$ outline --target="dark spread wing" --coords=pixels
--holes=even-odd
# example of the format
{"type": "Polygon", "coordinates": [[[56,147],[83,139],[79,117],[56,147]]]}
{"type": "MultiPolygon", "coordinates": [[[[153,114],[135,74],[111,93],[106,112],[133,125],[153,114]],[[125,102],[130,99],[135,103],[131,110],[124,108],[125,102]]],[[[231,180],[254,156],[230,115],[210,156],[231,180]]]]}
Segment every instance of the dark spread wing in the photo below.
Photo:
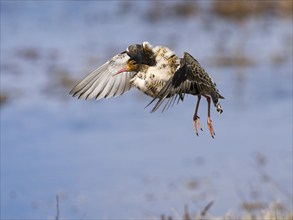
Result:
{"type": "Polygon", "coordinates": [[[176,101],[176,99],[178,103],[180,99],[183,100],[185,94],[202,95],[208,95],[212,97],[214,104],[220,98],[224,98],[219,93],[217,89],[215,84],[205,70],[200,66],[199,62],[186,52],[185,51],[183,58],[181,58],[180,64],[173,76],[169,80],[162,89],[157,95],[149,104],[149,105],[157,99],[158,99],[157,103],[156,103],[151,112],[153,112],[157,110],[167,98],[169,98],[163,109],[163,111],[173,105],[176,101]]]}
{"type": "Polygon", "coordinates": [[[87,76],[73,88],[70,92],[72,96],[85,99],[90,99],[94,98],[98,100],[98,99],[111,97],[120,95],[127,91],[131,88],[130,80],[135,73],[136,72],[125,72],[120,74],[114,75],[116,73],[120,70],[126,66],[129,57],[126,53],[122,53],[115,56],[107,62],[92,72],[87,76]]]}

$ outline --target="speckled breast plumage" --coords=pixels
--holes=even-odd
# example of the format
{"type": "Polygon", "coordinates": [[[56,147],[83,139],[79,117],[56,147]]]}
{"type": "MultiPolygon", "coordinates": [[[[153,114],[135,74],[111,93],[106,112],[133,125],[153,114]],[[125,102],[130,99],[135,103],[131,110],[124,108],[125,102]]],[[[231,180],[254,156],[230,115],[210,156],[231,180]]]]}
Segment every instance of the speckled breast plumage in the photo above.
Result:
{"type": "Polygon", "coordinates": [[[131,80],[132,85],[151,97],[156,97],[161,90],[169,79],[173,76],[180,63],[180,59],[175,55],[175,53],[168,48],[160,46],[153,48],[155,55],[157,64],[155,66],[151,66],[143,65],[139,73],[134,76],[131,80]]]}

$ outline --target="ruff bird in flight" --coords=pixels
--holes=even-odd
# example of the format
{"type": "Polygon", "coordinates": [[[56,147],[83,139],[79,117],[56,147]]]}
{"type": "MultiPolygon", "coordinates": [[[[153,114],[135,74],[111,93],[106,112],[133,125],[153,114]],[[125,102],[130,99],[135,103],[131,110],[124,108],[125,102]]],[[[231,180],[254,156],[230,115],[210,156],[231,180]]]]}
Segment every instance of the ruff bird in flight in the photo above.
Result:
{"type": "Polygon", "coordinates": [[[198,135],[198,131],[202,129],[199,121],[198,112],[201,96],[205,97],[208,104],[207,123],[210,133],[213,138],[215,134],[210,115],[211,100],[220,115],[223,111],[218,99],[224,99],[216,87],[216,85],[208,74],[201,66],[198,61],[189,54],[186,51],[181,59],[173,51],[166,47],[162,46],[153,47],[147,41],[142,44],[129,45],[125,51],[115,56],[81,80],[70,92],[72,96],[84,99],[98,99],[113,97],[121,95],[132,88],[135,87],[147,95],[154,99],[148,105],[156,101],[156,103],[151,112],[154,112],[164,103],[163,111],[171,106],[176,102],[183,101],[186,94],[190,94],[198,97],[193,118],[193,122],[196,135],[198,135]]]}

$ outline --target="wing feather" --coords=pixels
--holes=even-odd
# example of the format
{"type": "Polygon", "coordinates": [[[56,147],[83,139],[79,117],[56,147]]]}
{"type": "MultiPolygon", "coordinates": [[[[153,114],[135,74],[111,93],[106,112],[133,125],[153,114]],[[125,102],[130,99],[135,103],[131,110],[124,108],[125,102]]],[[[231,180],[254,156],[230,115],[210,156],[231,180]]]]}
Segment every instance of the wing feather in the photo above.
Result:
{"type": "Polygon", "coordinates": [[[75,86],[70,92],[72,96],[85,99],[90,99],[94,98],[98,100],[103,98],[107,98],[121,95],[125,92],[129,90],[131,87],[130,79],[135,75],[135,72],[126,72],[115,75],[113,75],[126,66],[128,59],[129,61],[129,57],[126,53],[122,53],[115,56],[107,62],[92,72],[88,75],[75,86]]]}
{"type": "Polygon", "coordinates": [[[181,98],[183,101],[185,94],[189,94],[198,95],[203,94],[210,95],[213,99],[213,100],[216,105],[218,98],[225,98],[220,95],[217,89],[215,84],[210,77],[200,65],[198,61],[189,54],[185,52],[183,58],[180,60],[180,64],[173,76],[167,82],[161,90],[157,95],[148,105],[148,106],[156,100],[158,101],[153,108],[151,112],[155,111],[167,100],[166,104],[163,108],[163,111],[174,105],[174,104],[178,98],[177,104],[181,98]]]}

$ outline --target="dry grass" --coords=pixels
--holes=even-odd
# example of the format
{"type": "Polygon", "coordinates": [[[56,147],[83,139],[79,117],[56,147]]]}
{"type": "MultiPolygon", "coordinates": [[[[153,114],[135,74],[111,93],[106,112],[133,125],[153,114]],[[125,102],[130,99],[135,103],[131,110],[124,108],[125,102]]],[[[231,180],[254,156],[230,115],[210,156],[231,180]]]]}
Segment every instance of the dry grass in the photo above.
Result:
{"type": "Polygon", "coordinates": [[[196,16],[200,10],[196,1],[189,1],[175,2],[172,4],[168,3],[170,2],[158,1],[153,1],[150,8],[144,12],[145,16],[144,16],[147,21],[153,22],[157,22],[163,20],[182,18],[196,16]]]}
{"type": "Polygon", "coordinates": [[[1,108],[4,104],[6,104],[8,100],[8,96],[7,93],[1,92],[0,95],[0,104],[1,108]]]}
{"type": "Polygon", "coordinates": [[[232,55],[226,54],[224,54],[220,56],[217,56],[211,60],[211,65],[225,67],[232,67],[230,66],[243,67],[251,66],[255,65],[255,62],[247,56],[243,54],[237,53],[235,54],[230,54],[232,55]]]}
{"type": "Polygon", "coordinates": [[[256,203],[257,208],[257,209],[261,210],[259,212],[255,214],[255,213],[251,211],[251,208],[256,208],[255,206],[251,207],[251,204],[246,204],[249,206],[249,210],[241,216],[236,216],[232,214],[226,213],[224,216],[218,217],[208,215],[209,210],[213,204],[213,202],[209,202],[206,206],[202,211],[197,214],[191,214],[187,206],[186,205],[182,215],[181,215],[177,212],[179,211],[173,210],[173,215],[164,215],[166,214],[161,215],[160,220],[225,220],[279,220],[293,220],[293,213],[284,214],[280,214],[278,206],[279,206],[278,203],[273,204],[267,208],[260,207],[256,203]]]}
{"type": "Polygon", "coordinates": [[[40,59],[41,55],[39,51],[39,49],[30,47],[28,48],[22,48],[17,50],[16,52],[16,56],[17,56],[24,59],[24,60],[28,60],[33,61],[40,59]]]}
{"type": "Polygon", "coordinates": [[[65,99],[69,98],[68,94],[71,89],[72,89],[75,84],[76,86],[76,82],[77,81],[72,78],[72,73],[68,70],[66,68],[54,66],[48,69],[50,81],[47,86],[43,89],[44,94],[51,96],[55,96],[58,95],[58,97],[63,97],[61,98],[65,99]]]}
{"type": "Polygon", "coordinates": [[[214,0],[212,9],[213,13],[219,16],[227,19],[236,20],[242,20],[251,17],[261,16],[268,15],[272,15],[286,17],[292,17],[293,5],[293,1],[289,0],[269,1],[258,1],[244,0],[226,1],[222,1],[214,0]]]}
{"type": "MultiPolygon", "coordinates": [[[[201,209],[196,210],[196,212],[191,212],[188,206],[184,206],[184,210],[171,209],[171,214],[167,213],[162,214],[160,217],[146,218],[144,219],[167,220],[220,220],[224,219],[229,220],[293,220],[292,191],[283,188],[273,176],[266,171],[269,162],[266,156],[261,153],[256,153],[254,156],[254,161],[253,165],[257,174],[259,173],[260,181],[255,182],[256,188],[253,188],[251,192],[239,196],[242,202],[239,205],[240,210],[238,210],[236,214],[228,211],[221,216],[212,216],[211,211],[216,202],[210,201],[203,205],[201,209]],[[277,200],[269,202],[265,199],[266,195],[262,195],[262,190],[265,188],[272,188],[276,189],[285,196],[285,199],[281,202],[277,200]]],[[[55,212],[56,220],[63,219],[59,216],[62,214],[62,199],[61,195],[56,195],[56,210],[55,212]]],[[[186,186],[192,190],[197,190],[198,186],[198,182],[193,179],[186,186]]],[[[146,198],[152,201],[157,194],[149,194],[150,198],[146,198]]],[[[226,210],[230,210],[228,206],[226,210]]],[[[230,189],[222,189],[225,190],[232,190],[230,189]]],[[[150,179],[145,181],[151,181],[150,179]]],[[[275,195],[270,195],[271,197],[275,195]]],[[[201,200],[202,205],[202,199],[201,200]]]]}
{"type": "MultiPolygon", "coordinates": [[[[211,2],[212,8],[207,8],[203,7],[195,1],[189,1],[173,2],[171,5],[170,2],[158,1],[154,1],[151,3],[151,7],[147,8],[144,14],[145,15],[145,19],[151,22],[156,22],[168,19],[192,17],[202,14],[213,15],[233,21],[242,21],[248,18],[254,17],[269,16],[289,18],[292,18],[293,8],[293,0],[260,0],[256,1],[248,0],[214,0],[211,2]]],[[[131,4],[130,2],[126,8],[131,8],[131,4]]]]}
{"type": "Polygon", "coordinates": [[[257,184],[258,188],[252,190],[251,195],[240,195],[241,199],[240,210],[239,214],[234,214],[227,212],[224,216],[216,217],[209,214],[210,209],[211,210],[214,203],[213,201],[209,202],[202,210],[197,212],[196,214],[192,214],[189,210],[187,206],[185,206],[183,214],[179,214],[180,212],[176,210],[173,210],[173,215],[161,215],[160,220],[195,220],[214,219],[221,220],[219,219],[248,220],[293,220],[293,211],[292,202],[293,198],[292,193],[289,189],[282,187],[274,177],[267,172],[266,169],[268,162],[267,158],[262,153],[257,153],[254,158],[254,163],[255,169],[260,178],[261,184],[257,184]],[[265,188],[278,190],[282,195],[283,193],[285,199],[284,202],[276,201],[269,204],[262,195],[261,190],[265,188]]]}

